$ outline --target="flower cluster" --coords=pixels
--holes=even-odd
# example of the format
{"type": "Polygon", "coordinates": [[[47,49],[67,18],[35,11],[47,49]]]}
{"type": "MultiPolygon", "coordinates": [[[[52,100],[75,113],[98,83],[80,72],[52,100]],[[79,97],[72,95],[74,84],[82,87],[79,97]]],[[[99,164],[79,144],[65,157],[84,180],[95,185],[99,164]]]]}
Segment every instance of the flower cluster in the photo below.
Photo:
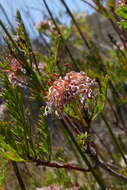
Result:
{"type": "MultiPolygon", "coordinates": [[[[59,34],[58,29],[57,31],[56,27],[52,21],[53,20],[44,20],[36,24],[36,28],[40,33],[43,32],[41,33],[46,32],[48,34],[56,36],[60,35],[59,34]]],[[[62,34],[66,33],[66,28],[63,24],[59,24],[59,29],[64,33],[62,34]]]]}
{"type": "Polygon", "coordinates": [[[96,82],[89,77],[83,72],[78,72],[72,71],[68,73],[67,73],[65,77],[59,77],[59,79],[55,81],[51,87],[50,86],[49,91],[47,97],[47,105],[45,109],[45,115],[55,112],[57,115],[61,115],[63,113],[64,109],[65,106],[71,101],[77,99],[75,98],[79,98],[82,104],[84,104],[86,99],[90,99],[93,98],[93,93],[91,88],[95,83],[96,82]]]}
{"type": "Polygon", "coordinates": [[[124,6],[127,5],[127,0],[119,0],[118,2],[120,6],[124,6]]]}
{"type": "Polygon", "coordinates": [[[52,30],[50,29],[54,28],[53,22],[50,20],[45,20],[43,21],[42,21],[36,25],[36,27],[41,33],[41,31],[52,30]]]}
{"type": "Polygon", "coordinates": [[[22,85],[22,83],[26,83],[26,79],[25,74],[26,73],[25,70],[21,64],[18,60],[14,58],[8,57],[9,63],[10,61],[9,68],[10,69],[4,71],[8,74],[9,81],[14,85],[22,85]]]}

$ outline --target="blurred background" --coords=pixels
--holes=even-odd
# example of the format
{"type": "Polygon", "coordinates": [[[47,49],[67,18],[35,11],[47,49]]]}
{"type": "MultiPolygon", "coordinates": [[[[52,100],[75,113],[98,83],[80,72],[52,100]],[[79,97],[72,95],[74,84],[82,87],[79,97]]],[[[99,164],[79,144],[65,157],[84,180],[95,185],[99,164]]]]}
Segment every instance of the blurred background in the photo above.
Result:
{"type": "MultiPolygon", "coordinates": [[[[0,0],[0,11],[1,9],[0,19],[2,19],[7,26],[11,29],[16,26],[15,14],[17,9],[19,10],[25,23],[27,27],[27,29],[32,38],[38,38],[39,36],[35,26],[36,26],[36,24],[43,20],[44,20],[49,17],[49,16],[42,0],[10,0],[0,0]]],[[[54,16],[54,17],[58,17],[60,22],[63,24],[70,25],[71,20],[69,16],[67,14],[65,9],[59,0],[55,0],[49,1],[51,0],[47,1],[47,2],[54,16]]],[[[66,0],[67,3],[72,12],[77,13],[81,13],[92,14],[94,10],[90,8],[90,7],[80,0],[66,0]]]]}
{"type": "MultiPolygon", "coordinates": [[[[0,0],[0,18],[11,33],[15,41],[19,46],[20,49],[28,59],[27,54],[27,48],[25,49],[24,42],[18,26],[16,15],[17,10],[19,10],[31,42],[34,53],[37,55],[38,66],[41,65],[40,71],[45,74],[44,81],[48,88],[50,86],[47,81],[52,80],[52,71],[47,67],[55,62],[52,61],[58,52],[58,61],[61,68],[55,68],[60,75],[62,67],[62,74],[67,72],[68,66],[72,60],[75,71],[84,70],[90,77],[96,79],[99,85],[100,96],[97,100],[101,102],[101,104],[87,102],[90,107],[97,107],[98,115],[102,112],[105,104],[104,115],[107,119],[100,115],[97,120],[91,122],[93,138],[100,156],[105,161],[115,165],[110,165],[114,170],[114,168],[123,174],[127,173],[123,159],[125,157],[126,164],[127,149],[126,145],[127,129],[126,107],[127,101],[126,95],[127,91],[127,69],[126,64],[127,36],[127,32],[126,28],[119,27],[120,16],[114,14],[113,10],[117,7],[117,1],[109,0],[100,0],[102,10],[99,9],[98,1],[90,0],[65,0],[66,5],[62,4],[62,0],[46,0],[48,8],[47,9],[43,0],[0,0]],[[63,36],[63,40],[61,44],[59,36],[59,28],[63,36]],[[52,16],[55,20],[58,27],[54,27],[52,16]],[[117,139],[122,148],[116,146],[116,139],[117,139]],[[113,132],[116,137],[114,144],[112,136],[113,132]],[[110,76],[109,88],[107,84],[108,76],[110,76]],[[72,56],[72,58],[68,52],[68,48],[72,56]],[[103,109],[100,111],[99,105],[103,109]],[[108,92],[108,99],[106,93],[106,92],[108,92]]],[[[45,167],[37,167],[33,164],[27,163],[18,163],[18,168],[21,174],[23,180],[28,190],[50,190],[52,186],[52,190],[98,190],[99,188],[93,177],[89,174],[75,172],[71,172],[66,170],[48,169],[45,167]],[[48,185],[50,189],[41,188],[48,185]],[[88,180],[84,181],[84,176],[88,180]]],[[[66,162],[67,161],[82,164],[82,158],[79,159],[74,150],[72,152],[72,146],[70,142],[65,136],[57,121],[50,118],[49,126],[52,138],[53,155],[53,159],[62,162],[66,162]]],[[[5,160],[0,159],[0,190],[20,190],[20,188],[15,174],[14,167],[16,171],[18,170],[5,160]]],[[[126,190],[127,186],[125,184],[118,180],[118,185],[112,184],[112,180],[113,178],[102,170],[103,175],[109,184],[112,190],[120,190],[119,185],[121,185],[122,189],[126,190]]],[[[1,51],[8,48],[6,43],[7,41],[4,33],[2,27],[0,29],[0,45],[1,51]]],[[[0,121],[8,119],[6,107],[1,100],[0,111],[0,121]]],[[[33,112],[33,120],[37,120],[39,110],[37,106],[40,102],[35,104],[33,102],[33,108],[36,108],[33,112]]],[[[74,120],[79,128],[80,124],[74,116],[74,120]]],[[[1,52],[1,61],[4,60],[3,56],[1,52]]]]}

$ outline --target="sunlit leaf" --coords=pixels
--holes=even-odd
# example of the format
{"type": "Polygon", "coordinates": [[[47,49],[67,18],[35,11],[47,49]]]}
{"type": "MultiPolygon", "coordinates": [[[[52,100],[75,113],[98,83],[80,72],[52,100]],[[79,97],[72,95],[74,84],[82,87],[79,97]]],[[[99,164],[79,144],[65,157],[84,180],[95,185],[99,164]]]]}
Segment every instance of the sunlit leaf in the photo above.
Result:
{"type": "Polygon", "coordinates": [[[123,19],[127,19],[127,6],[122,6],[124,7],[119,7],[121,8],[117,9],[117,11],[116,11],[118,15],[122,17],[123,19]]]}
{"type": "Polygon", "coordinates": [[[0,155],[5,158],[10,160],[22,162],[22,161],[26,161],[23,159],[22,159],[12,147],[4,141],[4,137],[0,136],[0,155]]]}

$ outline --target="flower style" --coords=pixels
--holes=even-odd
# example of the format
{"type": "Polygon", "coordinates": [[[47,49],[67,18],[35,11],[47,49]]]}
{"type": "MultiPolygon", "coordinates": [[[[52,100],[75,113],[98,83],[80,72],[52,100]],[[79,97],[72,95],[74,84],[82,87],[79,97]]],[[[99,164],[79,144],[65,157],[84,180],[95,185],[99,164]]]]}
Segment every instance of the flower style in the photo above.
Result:
{"type": "Polygon", "coordinates": [[[95,84],[95,80],[93,80],[89,77],[83,72],[78,72],[72,71],[68,73],[67,73],[65,77],[59,77],[59,79],[55,81],[51,87],[50,86],[49,91],[47,97],[47,105],[45,109],[45,115],[55,112],[59,116],[63,114],[65,106],[72,100],[79,98],[81,102],[81,104],[84,104],[86,99],[90,99],[93,98],[93,93],[91,87],[95,84]]]}

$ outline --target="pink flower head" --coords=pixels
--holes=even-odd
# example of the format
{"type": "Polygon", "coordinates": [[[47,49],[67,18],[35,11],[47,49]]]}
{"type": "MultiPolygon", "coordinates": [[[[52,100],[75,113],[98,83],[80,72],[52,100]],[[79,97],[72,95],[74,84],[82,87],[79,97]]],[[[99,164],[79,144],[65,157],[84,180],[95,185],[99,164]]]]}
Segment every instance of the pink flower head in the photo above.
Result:
{"type": "Polygon", "coordinates": [[[51,87],[50,86],[47,98],[47,105],[45,111],[45,113],[46,115],[53,112],[54,110],[57,115],[58,115],[62,114],[64,110],[64,107],[72,100],[79,98],[82,104],[84,104],[86,99],[90,99],[93,98],[93,93],[91,88],[95,83],[96,82],[89,77],[83,72],[78,72],[72,71],[68,73],[67,73],[65,77],[59,77],[59,79],[55,81],[51,87]]]}
{"type": "Polygon", "coordinates": [[[120,6],[124,6],[127,5],[127,0],[119,0],[118,3],[120,6]]]}

